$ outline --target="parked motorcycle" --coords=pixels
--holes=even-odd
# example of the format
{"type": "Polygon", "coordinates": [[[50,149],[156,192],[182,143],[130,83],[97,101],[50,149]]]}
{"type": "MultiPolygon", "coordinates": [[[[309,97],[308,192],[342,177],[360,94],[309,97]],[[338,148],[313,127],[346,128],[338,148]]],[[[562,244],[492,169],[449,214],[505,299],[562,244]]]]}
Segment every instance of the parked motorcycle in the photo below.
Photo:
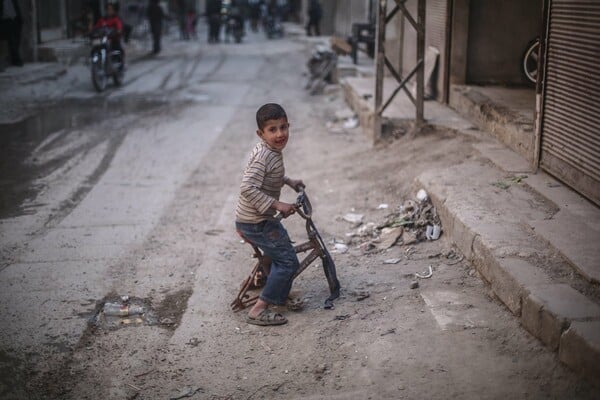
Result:
{"type": "Polygon", "coordinates": [[[91,47],[90,62],[91,60],[91,76],[93,85],[97,92],[101,92],[106,89],[108,79],[112,77],[113,83],[117,86],[122,85],[124,77],[124,71],[123,54],[121,49],[113,49],[111,43],[111,39],[116,33],[112,28],[102,27],[92,31],[89,36],[91,47]]]}

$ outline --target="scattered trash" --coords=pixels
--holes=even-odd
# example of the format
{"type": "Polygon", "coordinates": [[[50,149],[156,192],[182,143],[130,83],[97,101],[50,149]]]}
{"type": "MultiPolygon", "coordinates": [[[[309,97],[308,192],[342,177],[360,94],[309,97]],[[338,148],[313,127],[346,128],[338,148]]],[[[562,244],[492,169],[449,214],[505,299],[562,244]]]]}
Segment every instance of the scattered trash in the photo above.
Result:
{"type": "Polygon", "coordinates": [[[102,329],[111,330],[128,326],[153,325],[157,323],[157,318],[150,306],[149,302],[143,299],[127,296],[114,296],[104,299],[104,302],[91,319],[90,323],[102,329]]]}
{"type": "Polygon", "coordinates": [[[440,226],[436,224],[437,225],[428,225],[426,228],[426,238],[429,240],[438,240],[440,236],[441,232],[441,228],[440,226]]]}
{"type": "Polygon", "coordinates": [[[508,189],[510,187],[510,183],[508,183],[504,181],[499,180],[499,181],[492,183],[492,186],[494,186],[504,190],[508,189]]]}
{"type": "Polygon", "coordinates": [[[177,400],[188,397],[192,397],[194,395],[198,392],[202,392],[205,390],[201,387],[182,387],[178,392],[178,393],[168,399],[173,400],[177,400]]]}
{"type": "Polygon", "coordinates": [[[396,264],[400,262],[401,260],[401,258],[390,258],[392,259],[387,259],[382,262],[385,264],[396,264]]]}
{"type": "Polygon", "coordinates": [[[376,236],[375,232],[377,228],[376,224],[372,222],[368,222],[367,224],[364,224],[358,228],[355,234],[361,237],[365,237],[367,236],[372,237],[376,237],[376,236]]]}
{"type": "Polygon", "coordinates": [[[361,224],[364,216],[365,215],[353,213],[349,213],[343,216],[344,220],[357,226],[361,224]]]}
{"type": "MultiPolygon", "coordinates": [[[[385,216],[384,221],[377,224],[370,222],[363,224],[363,214],[347,213],[342,219],[355,225],[355,232],[346,233],[346,237],[352,238],[347,244],[358,243],[358,247],[364,252],[369,252],[375,250],[385,250],[397,244],[408,246],[426,240],[438,240],[442,232],[441,220],[426,191],[421,188],[416,195],[414,200],[410,199],[405,200],[396,211],[385,216]]],[[[380,204],[377,209],[388,209],[388,204],[380,204]]]]}
{"type": "Polygon", "coordinates": [[[396,329],[395,328],[391,328],[389,329],[385,332],[380,334],[380,336],[384,336],[389,334],[393,334],[396,333],[396,329]]]}
{"type": "Polygon", "coordinates": [[[408,231],[403,235],[403,244],[408,245],[416,243],[418,241],[417,237],[417,233],[408,231]]]}
{"type": "Polygon", "coordinates": [[[379,209],[388,209],[389,205],[386,203],[382,203],[376,208],[379,209]]]}
{"type": "Polygon", "coordinates": [[[355,116],[353,117],[345,120],[343,127],[347,129],[351,129],[355,128],[359,126],[359,121],[358,117],[355,116]]]}
{"type": "Polygon", "coordinates": [[[492,185],[504,190],[508,189],[511,185],[512,184],[520,184],[523,180],[524,179],[528,177],[527,175],[517,175],[515,176],[507,177],[506,180],[499,180],[496,182],[492,183],[492,185]]]}
{"type": "Polygon", "coordinates": [[[464,255],[457,253],[454,249],[450,249],[445,255],[446,259],[451,260],[453,261],[449,262],[446,262],[446,265],[450,265],[448,266],[454,265],[459,263],[464,260],[464,255]]]}
{"type": "MultiPolygon", "coordinates": [[[[113,303],[107,302],[104,304],[103,311],[104,315],[109,316],[121,316],[140,315],[144,313],[144,308],[141,306],[133,305],[129,305],[126,303],[113,303]]],[[[124,301],[129,301],[129,296],[122,296],[128,299],[124,301]]]]}
{"type": "Polygon", "coordinates": [[[424,202],[428,200],[428,196],[427,192],[423,189],[420,189],[417,193],[416,197],[419,202],[424,202]]]}
{"type": "Polygon", "coordinates": [[[393,246],[403,234],[403,227],[397,227],[395,228],[383,228],[380,238],[380,242],[375,246],[381,250],[387,249],[393,246]]]}
{"type": "Polygon", "coordinates": [[[360,290],[354,290],[356,291],[351,291],[349,294],[355,297],[355,301],[361,301],[365,299],[370,297],[370,293],[368,291],[360,290]]]}
{"type": "Polygon", "coordinates": [[[426,279],[431,278],[433,273],[432,267],[430,264],[428,267],[428,273],[426,274],[415,273],[415,277],[417,278],[426,279]]]}
{"type": "Polygon", "coordinates": [[[550,188],[554,188],[561,187],[561,184],[554,182],[548,182],[547,181],[546,186],[550,188]]]}
{"type": "Polygon", "coordinates": [[[348,246],[342,243],[335,243],[334,247],[336,252],[343,254],[347,252],[348,250],[348,246]]]}
{"type": "Polygon", "coordinates": [[[138,392],[140,392],[142,389],[132,384],[128,383],[125,384],[138,392]]]}
{"type": "Polygon", "coordinates": [[[336,315],[334,318],[334,320],[345,320],[349,318],[350,318],[350,314],[344,314],[340,315],[336,315]]]}
{"type": "Polygon", "coordinates": [[[337,121],[346,120],[354,117],[357,115],[349,108],[345,108],[335,111],[335,117],[337,121]]]}
{"type": "Polygon", "coordinates": [[[419,287],[419,282],[417,281],[411,281],[410,286],[409,284],[410,289],[415,289],[419,287]]]}

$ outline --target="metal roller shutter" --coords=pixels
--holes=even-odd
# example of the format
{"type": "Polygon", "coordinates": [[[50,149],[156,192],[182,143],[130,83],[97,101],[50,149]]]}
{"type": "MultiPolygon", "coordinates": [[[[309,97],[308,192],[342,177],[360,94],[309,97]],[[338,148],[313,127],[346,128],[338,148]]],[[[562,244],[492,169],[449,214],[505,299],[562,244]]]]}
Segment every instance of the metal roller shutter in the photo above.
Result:
{"type": "Polygon", "coordinates": [[[579,1],[575,0],[550,0],[545,75],[540,163],[543,168],[577,190],[600,206],[600,0],[579,1]]]}

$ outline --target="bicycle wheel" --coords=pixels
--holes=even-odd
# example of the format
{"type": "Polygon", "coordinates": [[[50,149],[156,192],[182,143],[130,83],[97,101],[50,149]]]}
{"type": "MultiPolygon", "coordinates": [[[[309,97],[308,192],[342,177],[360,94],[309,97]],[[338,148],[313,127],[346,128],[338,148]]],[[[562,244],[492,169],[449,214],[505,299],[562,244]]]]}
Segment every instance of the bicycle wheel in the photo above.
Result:
{"type": "Polygon", "coordinates": [[[540,39],[536,38],[529,43],[524,54],[522,58],[522,66],[521,64],[522,71],[528,83],[533,84],[537,83],[538,69],[539,50],[540,44],[540,39]]]}

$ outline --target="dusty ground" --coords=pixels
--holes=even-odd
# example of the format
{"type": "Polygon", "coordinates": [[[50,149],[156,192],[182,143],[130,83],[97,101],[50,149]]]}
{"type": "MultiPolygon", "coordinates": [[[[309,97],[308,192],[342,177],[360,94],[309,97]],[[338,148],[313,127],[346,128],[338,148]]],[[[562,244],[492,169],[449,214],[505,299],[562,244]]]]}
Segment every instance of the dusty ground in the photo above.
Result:
{"type": "MultiPolygon", "coordinates": [[[[426,168],[441,168],[479,157],[471,146],[473,138],[437,131],[371,148],[359,128],[331,134],[325,126],[337,110],[345,107],[340,91],[334,90],[325,95],[310,98],[299,86],[305,54],[293,53],[265,58],[239,108],[189,179],[179,187],[173,200],[150,235],[111,268],[111,293],[141,297],[151,302],[164,324],[152,326],[132,326],[110,331],[90,327],[75,348],[65,348],[58,357],[19,364],[12,375],[7,369],[1,373],[26,389],[7,394],[6,398],[114,399],[170,399],[189,394],[192,399],[406,399],[597,398],[599,393],[558,363],[557,357],[522,329],[516,319],[492,297],[468,264],[446,256],[451,249],[445,239],[408,246],[395,246],[385,252],[365,252],[352,242],[346,254],[334,254],[343,294],[332,311],[321,308],[328,291],[320,266],[316,263],[298,278],[294,290],[307,301],[303,312],[287,313],[289,324],[265,329],[244,323],[244,312],[232,313],[228,306],[252,264],[250,247],[240,243],[233,229],[233,215],[241,169],[256,138],[252,119],[257,106],[268,101],[280,102],[288,111],[292,136],[285,154],[287,175],[304,179],[315,210],[314,219],[327,244],[334,239],[346,240],[353,228],[340,217],[351,211],[365,214],[365,221],[379,222],[404,200],[414,196],[413,178],[426,168]],[[421,280],[419,289],[409,289],[414,273],[426,271],[429,265],[433,266],[433,278],[421,280]],[[402,258],[398,264],[382,264],[388,258],[402,258]],[[390,209],[378,210],[379,203],[389,203],[390,209]]],[[[296,216],[285,222],[294,240],[301,241],[304,236],[302,223],[296,216]]],[[[291,201],[295,195],[288,191],[282,197],[291,201]]]]}

